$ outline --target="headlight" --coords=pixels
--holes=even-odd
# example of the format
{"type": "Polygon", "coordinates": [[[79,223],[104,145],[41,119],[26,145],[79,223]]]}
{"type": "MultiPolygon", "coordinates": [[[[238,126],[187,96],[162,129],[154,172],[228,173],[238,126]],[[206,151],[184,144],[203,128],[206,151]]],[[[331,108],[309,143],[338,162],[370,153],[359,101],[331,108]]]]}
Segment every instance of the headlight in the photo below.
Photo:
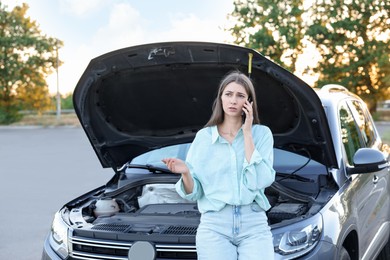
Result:
{"type": "Polygon", "coordinates": [[[52,225],[51,230],[50,236],[49,238],[50,244],[53,249],[61,258],[65,259],[68,255],[68,227],[64,221],[63,221],[59,212],[58,211],[55,215],[52,225]]]}
{"type": "Polygon", "coordinates": [[[307,220],[293,224],[279,230],[275,230],[273,235],[274,239],[274,249],[275,253],[282,255],[284,259],[292,259],[303,255],[307,253],[313,249],[317,244],[321,238],[322,228],[322,219],[320,213],[315,216],[307,220]]]}

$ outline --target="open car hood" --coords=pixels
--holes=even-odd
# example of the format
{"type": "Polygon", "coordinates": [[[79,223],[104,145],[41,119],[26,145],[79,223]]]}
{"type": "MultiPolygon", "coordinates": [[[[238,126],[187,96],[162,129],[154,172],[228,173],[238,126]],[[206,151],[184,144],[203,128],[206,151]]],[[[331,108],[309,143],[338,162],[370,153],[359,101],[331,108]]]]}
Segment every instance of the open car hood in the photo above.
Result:
{"type": "Polygon", "coordinates": [[[250,61],[249,54],[253,55],[250,76],[255,85],[261,123],[269,127],[273,131],[275,147],[287,150],[303,149],[310,154],[312,158],[328,166],[338,167],[328,125],[321,102],[313,89],[300,79],[253,50],[233,45],[199,42],[166,42],[130,47],[111,52],[93,59],[84,72],[76,87],[73,95],[74,107],[81,124],[89,139],[103,167],[111,167],[115,170],[138,155],[163,146],[191,142],[197,131],[205,125],[211,115],[213,103],[221,78],[231,70],[240,70],[248,75],[250,61]]]}

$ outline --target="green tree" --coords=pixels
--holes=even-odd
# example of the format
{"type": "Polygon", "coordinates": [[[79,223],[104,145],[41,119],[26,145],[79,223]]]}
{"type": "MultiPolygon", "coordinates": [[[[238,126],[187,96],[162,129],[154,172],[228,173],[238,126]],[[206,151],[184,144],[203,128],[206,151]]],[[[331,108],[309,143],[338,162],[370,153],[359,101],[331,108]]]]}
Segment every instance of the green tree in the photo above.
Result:
{"type": "MultiPolygon", "coordinates": [[[[61,95],[61,109],[64,109],[69,110],[74,109],[73,102],[73,94],[71,93],[66,93],[68,94],[61,95]]],[[[56,110],[56,105],[57,99],[56,95],[53,95],[51,98],[51,105],[50,109],[52,110],[56,110]]]]}
{"type": "Polygon", "coordinates": [[[42,34],[36,22],[27,17],[26,13],[28,9],[28,5],[17,6],[11,11],[7,11],[7,7],[0,2],[0,104],[0,123],[11,123],[19,119],[18,111],[21,109],[32,109],[40,112],[50,106],[50,97],[46,80],[48,74],[52,73],[57,64],[56,51],[63,43],[57,39],[42,34]]]}
{"type": "Polygon", "coordinates": [[[319,75],[318,85],[322,85],[328,83],[337,83],[342,85],[363,98],[369,106],[372,112],[374,111],[378,100],[389,98],[390,86],[389,82],[390,58],[390,10],[390,0],[351,0],[339,1],[317,0],[311,9],[312,15],[312,23],[309,28],[307,33],[321,54],[322,58],[315,70],[319,75]]]}
{"type": "Polygon", "coordinates": [[[241,45],[258,50],[262,54],[270,58],[292,72],[295,72],[298,57],[303,52],[305,45],[304,38],[307,27],[304,18],[305,11],[304,0],[283,0],[279,1],[271,0],[234,0],[234,10],[228,18],[234,22],[234,26],[228,30],[230,30],[235,39],[235,43],[241,45]]]}
{"type": "Polygon", "coordinates": [[[341,1],[323,0],[311,1],[312,7],[308,5],[310,1],[298,0],[234,0],[235,9],[229,17],[235,24],[230,30],[235,39],[235,43],[256,49],[276,62],[293,72],[297,72],[298,58],[307,51],[306,47],[314,45],[321,55],[319,63],[310,68],[310,64],[306,64],[306,73],[319,75],[317,86],[330,83],[339,83],[363,98],[368,104],[371,111],[375,110],[377,101],[390,98],[390,13],[390,0],[345,0],[341,1]]]}

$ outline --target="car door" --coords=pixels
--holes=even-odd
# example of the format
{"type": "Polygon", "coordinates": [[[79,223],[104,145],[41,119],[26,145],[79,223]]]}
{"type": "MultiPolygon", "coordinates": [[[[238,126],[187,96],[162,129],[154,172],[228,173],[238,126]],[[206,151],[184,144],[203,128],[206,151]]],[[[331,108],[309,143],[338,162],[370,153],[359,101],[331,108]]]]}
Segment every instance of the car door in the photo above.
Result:
{"type": "MultiPolygon", "coordinates": [[[[390,176],[387,168],[383,170],[369,174],[363,174],[368,176],[365,188],[366,189],[367,199],[364,205],[362,205],[361,210],[362,218],[359,214],[360,225],[365,234],[363,242],[364,247],[368,246],[372,243],[371,248],[374,252],[375,245],[381,244],[373,242],[373,240],[381,228],[389,219],[390,214],[389,189],[390,176]]],[[[364,147],[374,148],[380,150],[382,144],[381,143],[373,121],[365,104],[358,100],[351,100],[347,103],[351,109],[354,118],[364,147]]]]}
{"type": "MultiPolygon", "coordinates": [[[[381,244],[375,241],[376,236],[381,227],[389,218],[389,174],[386,168],[384,170],[372,173],[368,173],[351,176],[353,180],[356,191],[355,197],[357,202],[357,223],[358,227],[361,257],[366,258],[370,258],[370,254],[375,252],[375,246],[381,244]]],[[[364,147],[379,149],[381,145],[371,117],[365,105],[361,102],[357,100],[349,100],[343,109],[348,109],[350,133],[355,142],[353,148],[348,147],[350,155],[348,157],[348,163],[352,166],[352,158],[357,149],[364,147]]]]}

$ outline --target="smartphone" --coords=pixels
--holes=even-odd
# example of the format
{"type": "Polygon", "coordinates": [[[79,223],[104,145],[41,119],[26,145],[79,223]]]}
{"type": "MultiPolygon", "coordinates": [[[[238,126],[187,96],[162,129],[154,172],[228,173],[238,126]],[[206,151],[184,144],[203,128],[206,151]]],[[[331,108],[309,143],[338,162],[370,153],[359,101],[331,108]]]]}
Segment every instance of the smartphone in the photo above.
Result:
{"type": "MultiPolygon", "coordinates": [[[[242,123],[244,124],[246,117],[246,113],[244,112],[242,112],[242,123]]],[[[252,101],[251,97],[248,97],[248,102],[252,102],[252,101]]]]}

